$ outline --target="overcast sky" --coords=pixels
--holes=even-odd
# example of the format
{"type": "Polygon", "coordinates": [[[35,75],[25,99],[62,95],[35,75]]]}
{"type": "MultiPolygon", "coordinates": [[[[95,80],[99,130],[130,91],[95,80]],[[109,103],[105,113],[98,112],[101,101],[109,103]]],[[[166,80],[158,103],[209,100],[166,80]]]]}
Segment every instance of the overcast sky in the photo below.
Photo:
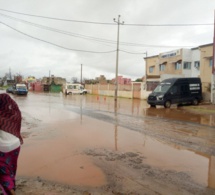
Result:
{"type": "Polygon", "coordinates": [[[52,75],[65,78],[70,82],[72,77],[76,77],[80,80],[81,72],[81,63],[82,65],[82,78],[91,79],[103,75],[108,79],[114,78],[116,69],[117,29],[117,23],[113,22],[113,18],[118,19],[118,15],[121,15],[120,22],[124,21],[124,25],[120,25],[118,75],[132,79],[132,80],[143,77],[145,73],[145,63],[143,57],[146,57],[145,51],[150,56],[169,51],[182,48],[190,48],[195,47],[213,42],[213,29],[215,4],[215,0],[0,0],[0,78],[11,70],[12,75],[20,74],[26,77],[31,75],[41,79],[44,76],[49,76],[49,70],[52,75]],[[184,24],[187,26],[172,26],[170,25],[184,24]],[[202,24],[200,25],[188,25],[190,24],[202,24]]]}

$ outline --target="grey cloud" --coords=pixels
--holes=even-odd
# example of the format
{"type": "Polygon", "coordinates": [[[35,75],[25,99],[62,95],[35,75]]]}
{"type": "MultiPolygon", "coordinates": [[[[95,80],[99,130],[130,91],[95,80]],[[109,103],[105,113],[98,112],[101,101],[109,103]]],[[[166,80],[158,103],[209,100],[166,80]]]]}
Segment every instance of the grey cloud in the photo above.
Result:
{"type": "MultiPolygon", "coordinates": [[[[119,13],[121,16],[121,20],[128,24],[162,24],[167,23],[171,24],[180,23],[213,23],[214,15],[215,2],[208,0],[190,0],[186,1],[178,0],[118,0],[49,0],[20,0],[18,4],[16,0],[0,0],[0,9],[4,9],[36,15],[77,20],[113,23],[113,18],[117,18],[119,13]]],[[[0,46],[0,77],[4,75],[11,67],[13,73],[21,72],[24,76],[32,75],[39,78],[49,74],[49,71],[57,76],[65,77],[69,82],[72,77],[80,78],[80,64],[83,64],[83,77],[94,78],[102,74],[109,78],[115,76],[116,58],[116,53],[107,54],[78,52],[57,47],[41,41],[33,39],[17,32],[1,24],[0,25],[0,40],[2,44],[0,46]]],[[[138,43],[152,45],[191,45],[196,46],[212,42],[213,38],[213,26],[185,27],[147,27],[127,26],[120,26],[120,42],[138,43]]],[[[116,44],[103,43],[92,40],[88,40],[58,33],[38,28],[5,18],[0,15],[0,20],[25,33],[40,39],[68,48],[93,51],[105,51],[116,50],[116,44]]],[[[117,33],[117,25],[103,25],[89,24],[50,20],[42,18],[37,18],[0,11],[0,13],[8,15],[46,26],[78,34],[116,41],[117,33]]],[[[137,55],[121,52],[119,54],[119,75],[126,76],[135,79],[143,76],[145,71],[143,55],[137,55]]],[[[148,55],[154,55],[164,51],[173,50],[172,48],[139,47],[120,45],[120,49],[130,52],[148,52],[148,55]]]]}

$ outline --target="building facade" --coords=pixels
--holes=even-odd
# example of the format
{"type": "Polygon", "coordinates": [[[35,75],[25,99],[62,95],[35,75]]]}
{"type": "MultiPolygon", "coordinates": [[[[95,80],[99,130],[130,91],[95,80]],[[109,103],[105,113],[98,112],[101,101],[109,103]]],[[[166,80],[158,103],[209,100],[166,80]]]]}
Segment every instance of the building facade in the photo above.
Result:
{"type": "Polygon", "coordinates": [[[207,45],[203,45],[199,47],[200,53],[200,76],[203,86],[203,91],[210,91],[211,80],[212,70],[213,60],[212,62],[213,56],[213,44],[209,44],[207,45]]]}
{"type": "Polygon", "coordinates": [[[159,81],[169,78],[174,77],[200,77],[202,82],[202,88],[204,99],[210,101],[210,94],[211,82],[212,70],[213,60],[212,62],[213,54],[213,44],[209,44],[205,45],[202,45],[198,47],[190,49],[184,49],[184,48],[163,53],[161,53],[158,55],[144,58],[146,66],[146,80],[148,85],[152,84],[152,82],[159,81]]]}

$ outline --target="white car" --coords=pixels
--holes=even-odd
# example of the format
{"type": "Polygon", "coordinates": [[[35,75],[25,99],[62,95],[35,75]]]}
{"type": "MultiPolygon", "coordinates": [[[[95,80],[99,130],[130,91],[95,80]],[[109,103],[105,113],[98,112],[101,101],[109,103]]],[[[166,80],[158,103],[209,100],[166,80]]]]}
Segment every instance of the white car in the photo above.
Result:
{"type": "Polygon", "coordinates": [[[87,94],[87,90],[85,89],[83,85],[79,84],[68,84],[70,83],[66,84],[65,90],[65,94],[67,95],[72,94],[82,94],[80,95],[84,94],[87,94]]]}

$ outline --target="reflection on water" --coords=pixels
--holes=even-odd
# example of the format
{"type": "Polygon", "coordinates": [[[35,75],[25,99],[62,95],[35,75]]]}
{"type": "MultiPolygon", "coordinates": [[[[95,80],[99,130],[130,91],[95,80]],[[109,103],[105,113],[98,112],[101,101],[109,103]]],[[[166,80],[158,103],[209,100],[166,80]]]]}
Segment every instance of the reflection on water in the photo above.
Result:
{"type": "MultiPolygon", "coordinates": [[[[88,95],[86,96],[81,96],[83,109],[84,108],[89,108],[99,110],[103,110],[113,112],[115,112],[115,108],[117,108],[118,113],[129,114],[139,116],[147,116],[160,117],[170,119],[179,120],[197,123],[210,126],[215,126],[215,114],[200,114],[188,112],[187,109],[179,108],[166,109],[162,107],[154,108],[150,108],[145,100],[133,99],[128,99],[118,98],[117,101],[117,107],[116,107],[114,99],[115,98],[103,96],[98,96],[88,95]]],[[[66,104],[72,104],[77,106],[80,105],[77,101],[80,98],[76,96],[67,96],[64,100],[65,105],[66,104]]]]}
{"type": "Polygon", "coordinates": [[[147,116],[160,117],[170,119],[185,121],[197,123],[210,126],[215,126],[215,114],[203,114],[191,113],[186,110],[184,110],[180,108],[169,109],[161,108],[147,108],[149,109],[145,109],[145,113],[143,113],[147,116]]]}

